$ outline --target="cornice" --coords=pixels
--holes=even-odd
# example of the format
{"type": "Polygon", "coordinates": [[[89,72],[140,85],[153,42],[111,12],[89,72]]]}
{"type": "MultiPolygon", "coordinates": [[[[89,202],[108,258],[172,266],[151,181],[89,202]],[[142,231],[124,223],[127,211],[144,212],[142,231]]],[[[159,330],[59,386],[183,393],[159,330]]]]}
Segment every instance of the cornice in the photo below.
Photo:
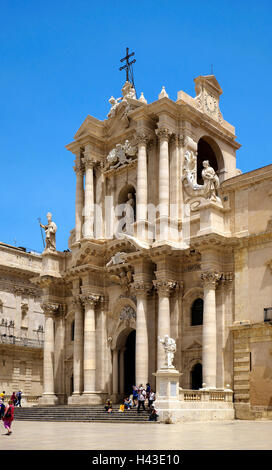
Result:
{"type": "Polygon", "coordinates": [[[241,189],[252,185],[259,184],[266,180],[272,179],[272,164],[259,168],[246,173],[241,174],[228,179],[221,183],[221,189],[224,191],[232,191],[236,189],[236,188],[241,189]]]}

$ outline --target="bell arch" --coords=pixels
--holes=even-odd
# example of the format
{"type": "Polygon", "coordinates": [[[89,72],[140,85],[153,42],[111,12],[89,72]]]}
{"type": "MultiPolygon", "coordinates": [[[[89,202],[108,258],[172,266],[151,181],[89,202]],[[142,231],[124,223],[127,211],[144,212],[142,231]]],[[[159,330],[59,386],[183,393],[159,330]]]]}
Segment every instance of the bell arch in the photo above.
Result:
{"type": "Polygon", "coordinates": [[[206,135],[200,136],[197,146],[197,184],[203,184],[203,180],[201,175],[203,168],[203,161],[208,160],[211,166],[219,176],[222,171],[223,171],[225,167],[224,158],[221,150],[219,146],[215,140],[211,137],[206,135]]]}

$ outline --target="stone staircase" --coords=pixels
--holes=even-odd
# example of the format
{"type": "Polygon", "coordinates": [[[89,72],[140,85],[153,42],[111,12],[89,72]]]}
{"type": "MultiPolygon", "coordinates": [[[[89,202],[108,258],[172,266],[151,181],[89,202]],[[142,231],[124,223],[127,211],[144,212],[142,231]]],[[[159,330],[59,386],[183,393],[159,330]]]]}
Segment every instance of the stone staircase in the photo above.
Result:
{"type": "Polygon", "coordinates": [[[109,414],[104,410],[104,406],[100,405],[84,406],[76,406],[60,405],[58,406],[39,406],[15,408],[14,418],[18,421],[24,420],[25,421],[43,421],[76,422],[119,422],[131,423],[148,422],[149,413],[142,410],[138,415],[136,406],[130,410],[126,410],[123,412],[119,412],[119,405],[113,405],[113,413],[109,414]]]}

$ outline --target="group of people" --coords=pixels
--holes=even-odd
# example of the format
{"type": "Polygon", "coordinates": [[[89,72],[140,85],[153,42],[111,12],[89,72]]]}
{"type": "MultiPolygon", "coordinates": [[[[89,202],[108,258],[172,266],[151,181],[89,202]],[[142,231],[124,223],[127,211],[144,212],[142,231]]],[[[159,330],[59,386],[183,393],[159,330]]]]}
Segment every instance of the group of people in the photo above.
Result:
{"type": "MultiPolygon", "coordinates": [[[[155,393],[151,388],[150,384],[147,382],[145,389],[141,383],[139,386],[133,385],[132,390],[132,396],[125,396],[123,403],[120,405],[119,412],[123,412],[123,411],[132,409],[133,407],[137,407],[137,413],[141,413],[140,412],[141,407],[146,412],[146,403],[147,401],[147,406],[149,413],[149,421],[157,421],[158,417],[158,414],[154,406],[154,403],[156,398],[155,393]]],[[[105,409],[109,414],[113,413],[112,400],[108,398],[105,405],[105,409]]]]}
{"type": "Polygon", "coordinates": [[[14,410],[15,406],[21,406],[21,402],[22,392],[20,391],[16,392],[18,393],[13,392],[10,398],[7,403],[8,404],[5,404],[6,394],[4,390],[0,395],[0,418],[1,420],[2,418],[5,429],[7,429],[7,433],[5,434],[9,435],[13,432],[11,430],[11,425],[14,418],[14,410]]]}

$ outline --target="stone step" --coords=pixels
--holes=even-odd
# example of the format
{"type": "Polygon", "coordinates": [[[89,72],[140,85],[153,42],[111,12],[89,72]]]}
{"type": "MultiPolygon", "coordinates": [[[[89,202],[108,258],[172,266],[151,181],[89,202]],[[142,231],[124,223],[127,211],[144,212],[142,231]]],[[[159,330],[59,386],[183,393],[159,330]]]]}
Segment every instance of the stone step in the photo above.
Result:
{"type": "Polygon", "coordinates": [[[119,405],[113,407],[113,413],[109,415],[101,405],[96,406],[82,407],[67,406],[63,405],[64,406],[49,406],[37,407],[15,408],[15,420],[48,421],[74,421],[87,422],[91,421],[112,422],[148,422],[149,411],[141,411],[138,415],[137,411],[137,407],[123,412],[119,412],[119,405]]]}

